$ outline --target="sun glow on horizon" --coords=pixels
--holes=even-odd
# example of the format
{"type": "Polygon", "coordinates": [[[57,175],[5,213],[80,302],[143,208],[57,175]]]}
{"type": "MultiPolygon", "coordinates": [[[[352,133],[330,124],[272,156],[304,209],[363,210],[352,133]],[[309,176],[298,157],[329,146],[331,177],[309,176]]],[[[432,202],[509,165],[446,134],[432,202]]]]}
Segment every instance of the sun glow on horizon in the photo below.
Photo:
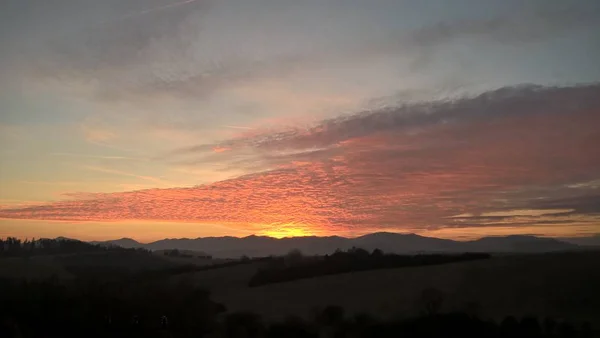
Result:
{"type": "Polygon", "coordinates": [[[303,224],[291,223],[287,223],[283,224],[269,224],[270,229],[265,229],[258,234],[262,235],[280,239],[288,237],[300,237],[313,236],[316,234],[311,231],[309,226],[303,224]]]}

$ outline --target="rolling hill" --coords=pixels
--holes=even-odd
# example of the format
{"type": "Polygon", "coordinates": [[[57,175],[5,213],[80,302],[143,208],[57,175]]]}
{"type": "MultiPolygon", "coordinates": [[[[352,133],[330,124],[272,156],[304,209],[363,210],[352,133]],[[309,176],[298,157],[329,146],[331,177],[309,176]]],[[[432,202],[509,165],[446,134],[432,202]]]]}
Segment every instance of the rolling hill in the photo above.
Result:
{"type": "Polygon", "coordinates": [[[233,258],[245,255],[255,257],[285,254],[293,249],[298,249],[308,255],[322,255],[331,253],[336,249],[346,250],[352,247],[360,247],[370,251],[379,248],[385,252],[403,254],[410,254],[426,252],[481,252],[504,253],[532,253],[577,250],[581,246],[555,239],[518,235],[499,237],[485,237],[477,240],[465,242],[421,236],[414,234],[404,234],[380,232],[354,238],[348,238],[336,236],[320,237],[311,236],[276,239],[271,237],[253,235],[241,238],[233,237],[211,237],[191,239],[165,239],[145,244],[126,238],[115,240],[95,243],[106,245],[116,245],[128,248],[145,248],[151,250],[162,250],[173,249],[199,251],[205,252],[219,258],[233,258]]]}
{"type": "Polygon", "coordinates": [[[252,311],[271,319],[281,319],[288,315],[309,316],[315,308],[322,308],[328,305],[340,305],[350,314],[365,312],[382,317],[391,316],[411,316],[420,311],[420,295],[423,290],[431,287],[441,291],[444,296],[443,311],[459,311],[470,309],[485,317],[499,320],[508,314],[519,316],[535,315],[591,321],[596,328],[600,323],[600,294],[596,291],[600,281],[600,271],[596,267],[599,256],[597,251],[579,251],[535,254],[500,255],[488,260],[470,261],[441,265],[362,271],[311,278],[250,288],[246,287],[247,278],[261,266],[244,265],[231,268],[199,272],[191,274],[196,282],[212,290],[216,301],[224,303],[229,311],[252,311]]]}

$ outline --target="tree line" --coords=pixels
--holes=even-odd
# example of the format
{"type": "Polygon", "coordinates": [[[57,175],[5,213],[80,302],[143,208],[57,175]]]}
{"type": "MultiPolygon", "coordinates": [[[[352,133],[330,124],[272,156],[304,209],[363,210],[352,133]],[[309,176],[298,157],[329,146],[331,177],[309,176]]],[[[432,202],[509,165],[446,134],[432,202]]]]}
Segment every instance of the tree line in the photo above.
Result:
{"type": "Polygon", "coordinates": [[[19,257],[44,254],[61,254],[84,253],[102,252],[111,251],[132,251],[150,253],[145,249],[127,249],[116,246],[105,246],[97,244],[93,244],[71,239],[28,239],[23,240],[13,237],[8,237],[5,239],[0,238],[0,257],[19,257]]]}
{"type": "Polygon", "coordinates": [[[439,254],[402,255],[386,253],[379,249],[375,249],[371,253],[361,248],[352,248],[346,251],[337,250],[332,254],[319,257],[306,257],[298,250],[294,250],[284,257],[273,258],[271,263],[266,267],[259,269],[249,282],[249,286],[257,286],[319,276],[359,271],[416,266],[444,264],[463,261],[489,259],[492,255],[485,253],[439,254]]]}
{"type": "Polygon", "coordinates": [[[169,250],[165,250],[163,253],[164,256],[176,257],[183,258],[195,258],[193,257],[207,259],[212,259],[212,255],[206,254],[195,254],[195,255],[189,252],[183,251],[181,251],[177,249],[171,249],[169,250]]]}
{"type": "Polygon", "coordinates": [[[224,307],[210,300],[208,291],[188,283],[172,283],[165,279],[121,279],[117,280],[103,279],[78,279],[66,281],[52,278],[46,280],[22,281],[5,279],[0,281],[0,337],[152,337],[167,329],[177,333],[179,337],[196,337],[212,330],[217,314],[224,311],[224,307]]]}
{"type": "Polygon", "coordinates": [[[381,320],[364,313],[347,316],[344,309],[338,306],[329,306],[314,313],[312,318],[291,317],[279,322],[264,322],[259,315],[250,312],[229,314],[224,319],[219,331],[214,337],[274,338],[285,337],[308,338],[328,337],[339,338],[398,338],[446,338],[450,337],[473,338],[588,338],[598,337],[589,322],[574,323],[566,320],[557,320],[551,317],[541,319],[535,316],[516,317],[507,316],[499,322],[482,318],[467,312],[433,313],[424,313],[415,317],[381,320]]]}

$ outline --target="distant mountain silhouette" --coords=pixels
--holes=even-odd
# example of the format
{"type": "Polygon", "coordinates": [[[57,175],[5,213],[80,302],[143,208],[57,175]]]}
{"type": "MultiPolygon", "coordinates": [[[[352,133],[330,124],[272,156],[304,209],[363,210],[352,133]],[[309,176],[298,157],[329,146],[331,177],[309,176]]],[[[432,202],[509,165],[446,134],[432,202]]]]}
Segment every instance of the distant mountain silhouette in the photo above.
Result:
{"type": "Polygon", "coordinates": [[[108,245],[112,245],[119,246],[125,248],[146,248],[147,244],[140,243],[130,238],[121,238],[121,239],[105,241],[94,241],[89,243],[93,244],[108,245]]]}
{"type": "Polygon", "coordinates": [[[566,242],[582,246],[587,246],[600,247],[600,234],[590,236],[586,237],[572,237],[560,238],[560,240],[566,242]]]}
{"type": "Polygon", "coordinates": [[[507,252],[544,252],[568,250],[578,248],[578,246],[574,244],[568,243],[552,238],[542,238],[533,236],[515,235],[509,235],[511,236],[499,237],[486,237],[466,243],[470,246],[471,251],[507,252]]]}
{"type": "Polygon", "coordinates": [[[311,236],[307,237],[297,237],[278,239],[270,237],[254,235],[242,238],[232,237],[211,237],[191,239],[165,239],[145,244],[126,238],[112,241],[94,242],[98,244],[121,246],[127,248],[144,248],[152,250],[162,250],[173,249],[197,251],[205,252],[219,258],[235,258],[244,255],[253,257],[285,254],[294,249],[298,249],[308,255],[320,255],[329,254],[337,249],[346,250],[352,247],[359,247],[370,251],[379,248],[385,252],[403,254],[411,254],[425,252],[455,252],[528,253],[575,250],[581,248],[577,245],[555,239],[530,236],[515,235],[502,237],[487,237],[472,241],[465,242],[421,236],[414,234],[404,234],[379,232],[355,238],[348,238],[336,236],[320,237],[311,236]]]}

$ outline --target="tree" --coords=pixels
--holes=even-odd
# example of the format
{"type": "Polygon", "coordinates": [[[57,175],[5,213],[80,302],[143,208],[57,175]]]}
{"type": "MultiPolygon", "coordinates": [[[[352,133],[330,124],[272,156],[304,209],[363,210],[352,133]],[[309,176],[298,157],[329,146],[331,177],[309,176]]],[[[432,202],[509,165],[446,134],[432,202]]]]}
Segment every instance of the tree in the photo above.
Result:
{"type": "Polygon", "coordinates": [[[294,249],[289,252],[288,253],[284,258],[286,265],[291,266],[301,264],[304,259],[304,257],[302,253],[299,249],[294,249]]]}
{"type": "Polygon", "coordinates": [[[265,326],[258,315],[250,312],[238,312],[227,315],[225,319],[225,329],[226,337],[263,337],[266,330],[265,326]]]}
{"type": "Polygon", "coordinates": [[[36,246],[36,242],[35,237],[33,237],[31,243],[29,248],[28,248],[30,253],[34,253],[32,252],[34,251],[36,246]]]}
{"type": "Polygon", "coordinates": [[[347,251],[353,256],[357,258],[366,258],[370,256],[369,252],[362,248],[354,247],[347,251]]]}
{"type": "Polygon", "coordinates": [[[377,248],[372,251],[371,256],[375,258],[379,258],[383,256],[384,255],[382,250],[378,248],[377,248]]]}
{"type": "Polygon", "coordinates": [[[342,307],[335,305],[329,305],[322,310],[317,316],[316,321],[322,326],[332,326],[340,324],[344,319],[344,310],[342,307]]]}
{"type": "Polygon", "coordinates": [[[18,238],[12,237],[8,237],[6,241],[8,249],[6,250],[10,253],[9,254],[13,255],[18,254],[21,250],[21,242],[18,238]]]}
{"type": "Polygon", "coordinates": [[[443,293],[439,290],[431,287],[425,289],[422,291],[420,299],[422,303],[424,310],[427,315],[434,315],[438,314],[441,307],[443,303],[444,297],[443,293]]]}

